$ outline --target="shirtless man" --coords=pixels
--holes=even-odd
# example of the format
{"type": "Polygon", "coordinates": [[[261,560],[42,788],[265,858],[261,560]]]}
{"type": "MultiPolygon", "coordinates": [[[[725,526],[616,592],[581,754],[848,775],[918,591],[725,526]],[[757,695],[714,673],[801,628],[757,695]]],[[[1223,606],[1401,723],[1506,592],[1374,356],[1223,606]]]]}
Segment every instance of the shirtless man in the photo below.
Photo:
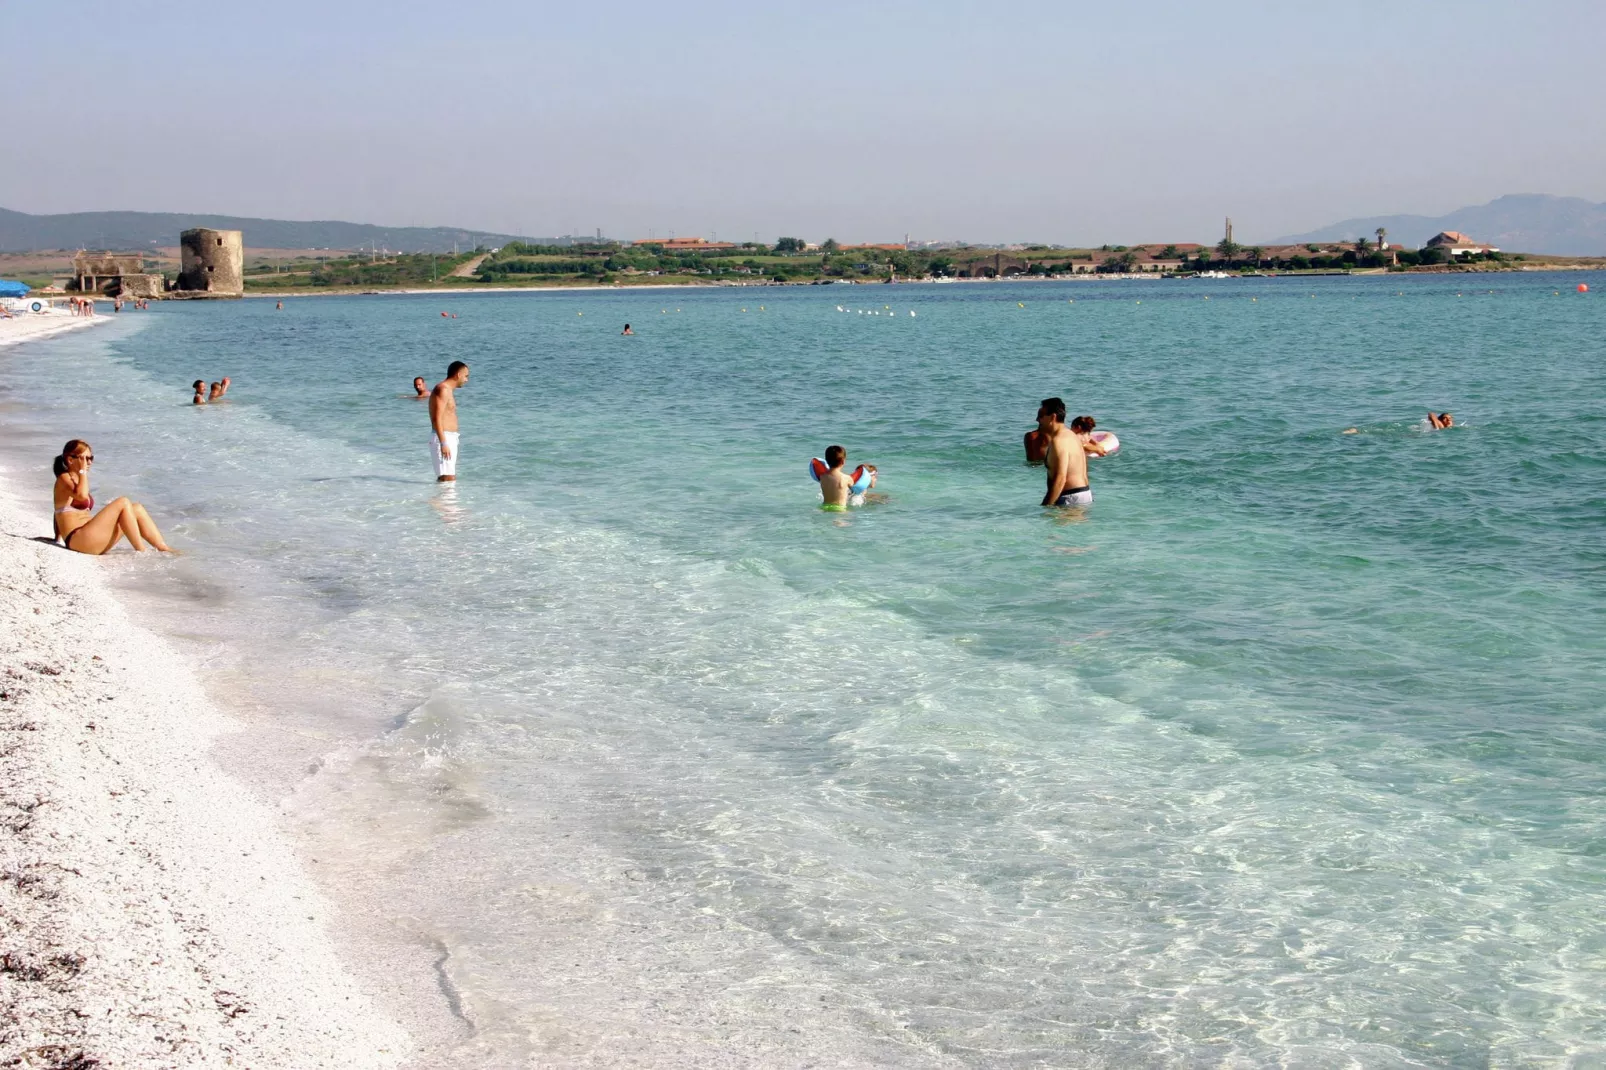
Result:
{"type": "Polygon", "coordinates": [[[470,375],[468,364],[455,360],[448,366],[446,378],[435,386],[429,396],[429,411],[432,429],[431,445],[438,482],[455,482],[459,438],[455,390],[465,385],[470,375]]]}
{"type": "Polygon", "coordinates": [[[1431,429],[1447,429],[1453,426],[1453,418],[1450,412],[1435,414],[1430,411],[1428,417],[1431,429]]]}
{"type": "Polygon", "coordinates": [[[1088,436],[1092,429],[1090,417],[1077,417],[1070,428],[1064,424],[1065,406],[1060,398],[1049,398],[1042,403],[1048,419],[1046,438],[1047,491],[1042,501],[1043,506],[1089,505],[1093,499],[1087,476],[1088,436]]]}
{"type": "Polygon", "coordinates": [[[430,395],[425,379],[421,376],[417,376],[413,381],[415,392],[414,399],[427,399],[430,395]]]}

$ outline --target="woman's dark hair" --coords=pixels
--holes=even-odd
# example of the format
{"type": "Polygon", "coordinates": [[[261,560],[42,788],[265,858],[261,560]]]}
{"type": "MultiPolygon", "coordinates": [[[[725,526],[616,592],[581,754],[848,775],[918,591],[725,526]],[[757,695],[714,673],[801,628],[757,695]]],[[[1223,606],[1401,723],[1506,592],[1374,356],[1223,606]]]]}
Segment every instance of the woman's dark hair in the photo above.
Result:
{"type": "Polygon", "coordinates": [[[1073,432],[1080,433],[1090,432],[1095,428],[1096,423],[1093,417],[1086,415],[1081,415],[1071,421],[1070,427],[1073,432]]]}
{"type": "Polygon", "coordinates": [[[199,390],[205,386],[205,380],[196,380],[192,385],[192,389],[199,390]]]}
{"type": "Polygon", "coordinates": [[[81,448],[89,446],[87,442],[77,439],[67,441],[61,453],[53,462],[54,475],[59,476],[67,472],[67,457],[81,448]]]}

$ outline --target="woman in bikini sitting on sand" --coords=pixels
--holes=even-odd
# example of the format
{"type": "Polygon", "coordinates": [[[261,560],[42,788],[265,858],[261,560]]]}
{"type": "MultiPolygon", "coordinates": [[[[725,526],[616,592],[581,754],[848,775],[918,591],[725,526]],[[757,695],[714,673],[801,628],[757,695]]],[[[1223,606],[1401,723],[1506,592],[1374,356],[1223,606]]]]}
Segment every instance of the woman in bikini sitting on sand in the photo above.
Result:
{"type": "Polygon", "coordinates": [[[171,551],[143,506],[124,497],[117,498],[93,516],[94,500],[89,487],[89,467],[94,460],[92,448],[84,441],[75,439],[68,442],[53,464],[56,477],[53,493],[56,535],[69,550],[98,556],[112,548],[123,535],[137,552],[145,550],[147,542],[160,551],[171,551]]]}

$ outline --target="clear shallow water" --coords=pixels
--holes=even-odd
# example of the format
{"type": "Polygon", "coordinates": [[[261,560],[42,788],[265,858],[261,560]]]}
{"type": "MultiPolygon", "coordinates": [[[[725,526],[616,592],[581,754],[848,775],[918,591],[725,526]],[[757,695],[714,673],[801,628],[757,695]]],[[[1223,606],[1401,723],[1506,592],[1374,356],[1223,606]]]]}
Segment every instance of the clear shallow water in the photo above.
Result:
{"type": "Polygon", "coordinates": [[[51,453],[70,432],[95,441],[99,492],[136,492],[193,554],[149,569],[171,630],[207,637],[229,682],[298,726],[339,740],[297,792],[296,810],[351,884],[392,903],[399,924],[442,951],[445,983],[477,1029],[461,1058],[694,1066],[712,1050],[757,1063],[957,1065],[1524,1065],[1606,1052],[1606,728],[1600,655],[1606,635],[1606,354],[1600,302],[1567,276],[1108,283],[330,299],[182,306],[7,355],[4,404],[26,404],[51,453]],[[1049,393],[1122,435],[1121,455],[1092,463],[1095,506],[1074,517],[1037,509],[1043,473],[1020,464],[1020,437],[1049,393]],[[471,362],[459,487],[432,484],[423,406],[398,396],[458,357],[471,362]],[[819,512],[803,463],[834,440],[881,467],[887,502],[843,517],[819,512]],[[191,411],[185,383],[229,373],[231,405],[191,411]],[[1425,434],[1427,408],[1451,408],[1464,427],[1425,434]]]}

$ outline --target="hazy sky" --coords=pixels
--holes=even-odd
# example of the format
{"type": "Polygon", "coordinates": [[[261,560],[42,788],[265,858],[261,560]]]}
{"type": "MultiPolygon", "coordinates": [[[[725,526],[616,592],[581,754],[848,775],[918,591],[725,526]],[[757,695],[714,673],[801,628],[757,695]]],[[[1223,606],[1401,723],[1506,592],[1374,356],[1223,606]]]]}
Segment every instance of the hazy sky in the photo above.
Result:
{"type": "Polygon", "coordinates": [[[0,206],[36,213],[124,209],[457,226],[539,235],[601,229],[609,236],[804,237],[809,239],[1118,242],[1214,239],[1230,213],[1239,238],[1256,241],[1364,214],[1443,212],[1517,191],[1606,198],[1606,111],[1599,83],[1606,3],[1539,3],[940,3],[445,3],[77,4],[71,13],[1,0],[0,83],[8,115],[0,152],[0,206]]]}

